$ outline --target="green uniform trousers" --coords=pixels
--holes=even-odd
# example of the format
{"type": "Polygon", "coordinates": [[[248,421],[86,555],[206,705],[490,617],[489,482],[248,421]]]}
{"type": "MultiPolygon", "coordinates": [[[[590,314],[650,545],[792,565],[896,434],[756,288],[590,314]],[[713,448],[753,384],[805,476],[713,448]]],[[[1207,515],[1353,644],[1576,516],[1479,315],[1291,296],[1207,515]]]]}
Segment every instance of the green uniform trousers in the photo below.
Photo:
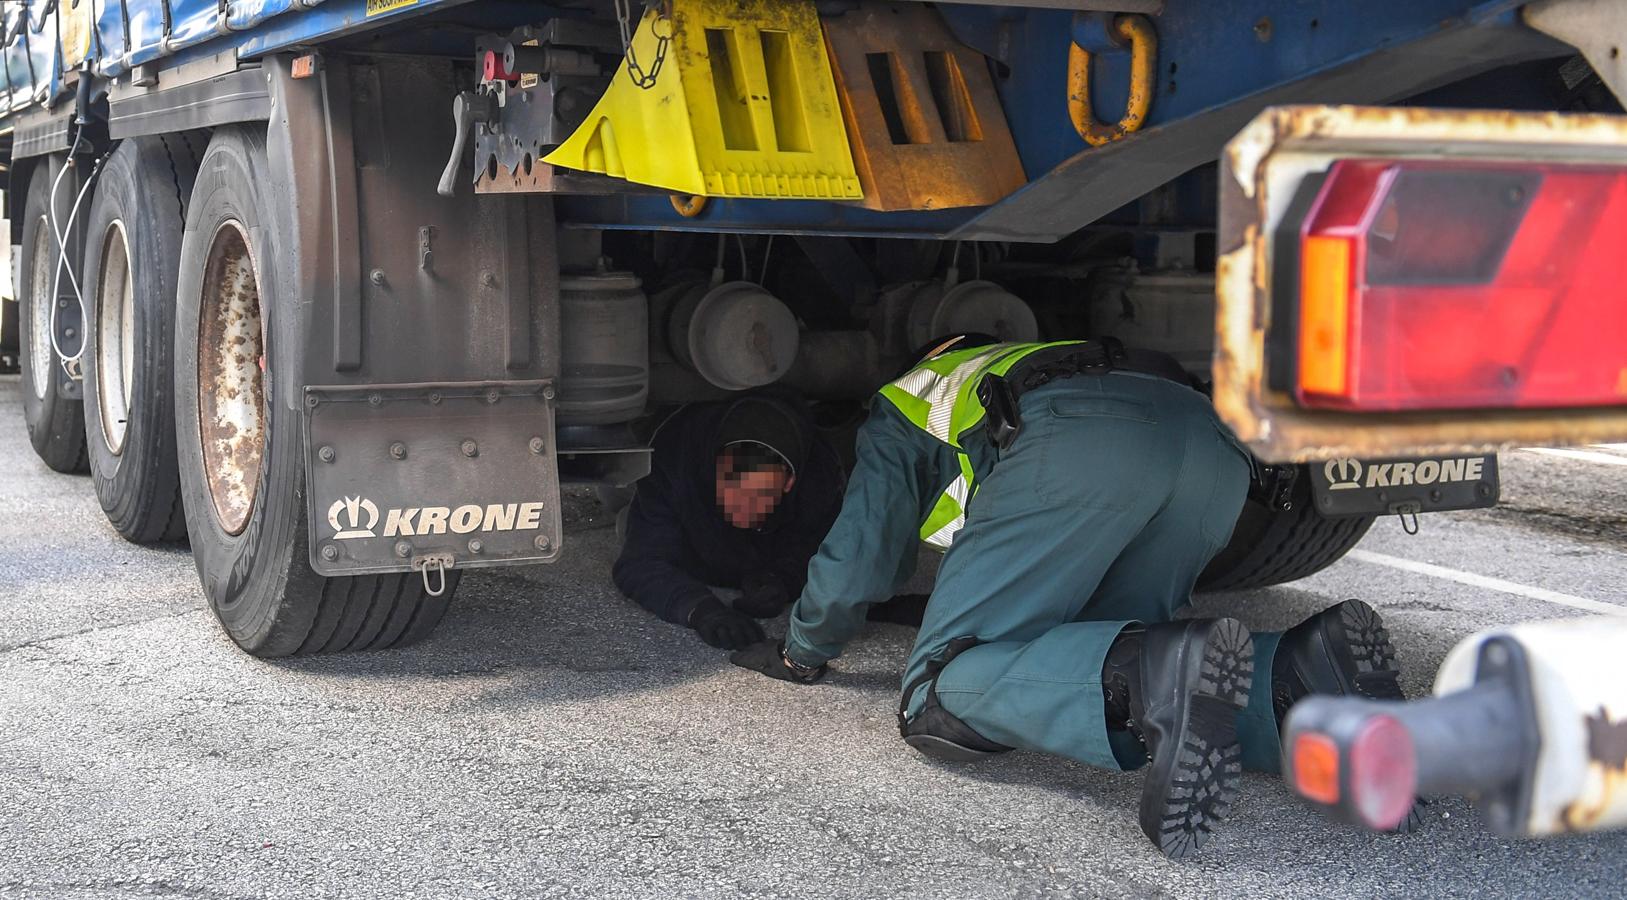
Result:
{"type": "MultiPolygon", "coordinates": [[[[914,716],[926,700],[924,677],[956,638],[972,637],[981,643],[954,656],[938,675],[935,687],[941,706],[987,739],[1012,747],[1052,753],[1105,769],[1133,769],[1146,761],[1144,749],[1124,731],[1108,732],[1103,715],[1102,667],[1110,646],[1127,624],[1168,622],[1188,601],[1199,572],[1230,538],[1250,482],[1248,456],[1200,393],[1153,376],[1116,372],[1063,379],[1030,391],[1019,400],[1024,426],[1013,445],[999,455],[969,505],[967,522],[945,557],[905,673],[907,714],[914,716]]],[[[1252,696],[1239,725],[1247,759],[1274,761],[1279,752],[1268,687],[1252,696]]],[[[1276,636],[1261,635],[1265,658],[1256,671],[1267,673],[1276,636]]]]}

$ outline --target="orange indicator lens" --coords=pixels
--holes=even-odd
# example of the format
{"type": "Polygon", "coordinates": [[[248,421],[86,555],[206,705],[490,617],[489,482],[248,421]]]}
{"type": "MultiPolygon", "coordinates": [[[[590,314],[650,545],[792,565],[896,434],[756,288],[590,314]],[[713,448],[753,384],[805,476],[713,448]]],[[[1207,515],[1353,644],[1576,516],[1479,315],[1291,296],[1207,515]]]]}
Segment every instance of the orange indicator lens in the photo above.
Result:
{"type": "Polygon", "coordinates": [[[1351,290],[1352,244],[1346,237],[1306,236],[1303,241],[1301,256],[1301,300],[1299,338],[1299,387],[1303,393],[1338,396],[1346,394],[1349,350],[1349,302],[1351,290]]]}
{"type": "Polygon", "coordinates": [[[1337,804],[1340,797],[1339,774],[1340,767],[1338,747],[1332,739],[1325,735],[1317,733],[1303,733],[1295,738],[1292,754],[1292,767],[1294,787],[1304,797],[1315,802],[1331,806],[1337,804]]]}

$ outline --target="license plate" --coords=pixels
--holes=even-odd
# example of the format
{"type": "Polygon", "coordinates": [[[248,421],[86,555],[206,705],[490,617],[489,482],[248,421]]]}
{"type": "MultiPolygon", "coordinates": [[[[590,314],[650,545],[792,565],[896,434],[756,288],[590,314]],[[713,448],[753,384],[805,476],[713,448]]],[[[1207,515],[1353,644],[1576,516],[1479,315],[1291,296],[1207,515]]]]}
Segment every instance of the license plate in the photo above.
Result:
{"type": "Polygon", "coordinates": [[[1500,496],[1496,455],[1479,455],[1376,460],[1344,458],[1309,465],[1313,495],[1319,511],[1328,516],[1399,514],[1492,507],[1500,496]]]}

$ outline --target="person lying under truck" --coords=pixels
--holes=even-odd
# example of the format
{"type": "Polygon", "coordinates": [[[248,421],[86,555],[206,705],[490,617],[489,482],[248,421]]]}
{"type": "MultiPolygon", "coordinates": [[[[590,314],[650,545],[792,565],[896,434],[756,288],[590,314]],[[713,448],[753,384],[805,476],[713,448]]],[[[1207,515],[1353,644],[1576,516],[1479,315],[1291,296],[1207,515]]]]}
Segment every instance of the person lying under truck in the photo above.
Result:
{"type": "Polygon", "coordinates": [[[664,620],[693,628],[706,644],[732,650],[764,639],[757,619],[777,617],[803,589],[808,563],[840,508],[845,477],[836,452],[819,433],[805,407],[791,397],[758,394],[718,403],[693,404],[680,409],[659,427],[652,442],[652,470],[638,485],[628,514],[623,548],[613,567],[613,581],[625,595],[664,620]],[[713,588],[733,589],[739,593],[726,605],[713,588]]]}
{"type": "Polygon", "coordinates": [[[1199,847],[1227,810],[1243,764],[1274,771],[1279,761],[1278,727],[1287,707],[1310,692],[1400,696],[1393,651],[1377,614],[1359,600],[1342,603],[1281,634],[1251,634],[1233,618],[1173,620],[1206,563],[1227,543],[1250,485],[1251,459],[1173,358],[1124,348],[1116,340],[1001,345],[986,336],[966,335],[939,341],[910,372],[882,388],[858,437],[857,459],[838,518],[812,561],[784,641],[759,643],[730,657],[736,664],[793,683],[815,683],[862,626],[865,604],[887,596],[914,565],[917,539],[947,550],[904,674],[899,720],[904,740],[927,755],[965,762],[1016,748],[1048,752],[1112,771],[1148,766],[1141,791],[1139,825],[1163,852],[1179,858],[1199,847]]]}

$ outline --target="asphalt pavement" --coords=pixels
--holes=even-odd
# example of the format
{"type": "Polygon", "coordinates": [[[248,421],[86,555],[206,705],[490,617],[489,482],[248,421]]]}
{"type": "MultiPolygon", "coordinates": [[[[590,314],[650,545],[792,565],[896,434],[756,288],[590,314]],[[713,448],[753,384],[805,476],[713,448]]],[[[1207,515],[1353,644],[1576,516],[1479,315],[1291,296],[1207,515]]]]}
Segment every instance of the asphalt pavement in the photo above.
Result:
{"type": "MultiPolygon", "coordinates": [[[[792,686],[735,669],[686,631],[655,621],[621,598],[608,581],[615,530],[585,495],[570,497],[565,559],[551,568],[469,572],[447,619],[425,644],[398,651],[266,663],[237,651],[205,608],[186,549],[125,544],[105,522],[88,478],[53,474],[33,457],[22,425],[18,378],[0,377],[0,896],[355,897],[991,897],[1622,896],[1627,886],[1627,833],[1519,843],[1492,837],[1466,802],[1445,799],[1429,806],[1421,834],[1373,835],[1319,818],[1272,778],[1249,775],[1232,819],[1197,859],[1175,864],[1156,855],[1134,822],[1139,776],[1104,773],[1038,754],[1012,753],[971,767],[930,763],[900,742],[893,720],[898,678],[913,632],[900,626],[873,626],[815,687],[792,686]]],[[[1428,515],[1413,537],[1394,518],[1377,523],[1357,555],[1293,586],[1200,598],[1200,613],[1236,615],[1254,628],[1280,628],[1342,598],[1363,597],[1386,616],[1413,692],[1425,691],[1441,658],[1456,641],[1487,625],[1576,615],[1578,611],[1517,592],[1462,584],[1458,572],[1627,607],[1627,449],[1603,447],[1569,455],[1518,451],[1503,455],[1504,505],[1496,510],[1428,515]],[[1432,576],[1407,570],[1408,560],[1438,566],[1432,576]]]]}

